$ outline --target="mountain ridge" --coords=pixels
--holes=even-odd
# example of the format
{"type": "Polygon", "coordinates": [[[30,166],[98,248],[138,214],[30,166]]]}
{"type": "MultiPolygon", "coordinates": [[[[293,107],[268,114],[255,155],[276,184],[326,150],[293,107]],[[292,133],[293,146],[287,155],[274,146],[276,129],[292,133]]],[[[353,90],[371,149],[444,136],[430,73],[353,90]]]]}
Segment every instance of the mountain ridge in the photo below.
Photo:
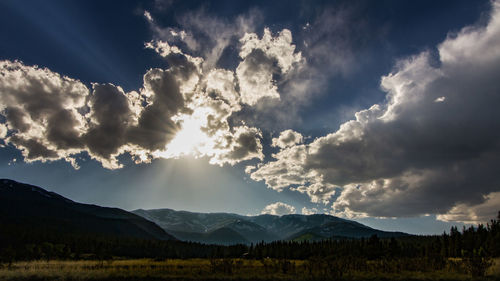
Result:
{"type": "Polygon", "coordinates": [[[140,216],[118,208],[103,207],[96,205],[79,203],[53,192],[48,191],[40,187],[7,179],[0,179],[0,220],[2,224],[35,227],[39,229],[51,229],[57,231],[129,237],[165,240],[176,240],[176,238],[166,232],[162,228],[140,216]]]}
{"type": "Polygon", "coordinates": [[[269,242],[280,240],[290,241],[301,240],[307,240],[311,241],[343,237],[348,238],[361,238],[376,235],[380,237],[397,237],[410,235],[402,232],[391,232],[374,229],[357,222],[324,214],[303,215],[297,214],[292,214],[280,216],[265,214],[250,216],[221,212],[205,213],[186,211],[177,211],[169,208],[147,210],[139,209],[130,212],[117,208],[103,207],[96,205],[79,203],[58,194],[33,185],[26,184],[7,179],[0,179],[0,223],[7,225],[17,225],[23,227],[36,227],[41,230],[48,229],[70,233],[90,233],[122,237],[124,236],[149,239],[190,241],[208,244],[220,244],[224,245],[257,243],[262,241],[269,242]]]}
{"type": "MultiPolygon", "coordinates": [[[[292,214],[280,216],[265,214],[253,216],[247,216],[230,213],[217,212],[213,213],[207,213],[184,211],[178,211],[167,208],[149,210],[141,209],[133,210],[132,212],[156,223],[166,231],[174,234],[178,238],[185,241],[207,243],[213,239],[204,239],[218,229],[229,228],[238,233],[238,241],[241,241],[240,235],[250,243],[269,242],[280,240],[294,240],[298,237],[310,237],[315,240],[344,237],[349,238],[365,238],[375,235],[382,237],[393,237],[410,236],[406,233],[378,230],[354,221],[324,214],[303,215],[299,214],[292,214]]],[[[231,239],[222,244],[231,244],[231,239]]]]}

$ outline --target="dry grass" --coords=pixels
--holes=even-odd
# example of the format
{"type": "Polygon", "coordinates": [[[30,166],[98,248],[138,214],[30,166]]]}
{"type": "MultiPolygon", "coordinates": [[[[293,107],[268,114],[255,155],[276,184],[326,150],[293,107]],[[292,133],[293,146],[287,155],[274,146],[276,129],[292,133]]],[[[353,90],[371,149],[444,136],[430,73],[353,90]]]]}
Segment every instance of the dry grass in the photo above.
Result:
{"type": "MultiPolygon", "coordinates": [[[[57,260],[43,261],[16,262],[11,265],[0,265],[0,280],[83,280],[190,280],[297,280],[312,279],[305,268],[305,261],[291,261],[294,265],[294,269],[284,274],[280,269],[265,267],[261,261],[240,259],[232,259],[231,273],[215,270],[209,259],[200,259],[176,260],[171,259],[159,261],[148,259],[128,259],[126,260],[92,261],[85,260],[77,261],[61,261],[57,260]]],[[[383,274],[383,275],[371,272],[355,272],[343,277],[355,280],[409,280],[471,280],[467,275],[447,272],[410,272],[383,274]]],[[[495,265],[489,270],[490,280],[500,277],[500,259],[495,259],[495,265]]]]}
{"type": "Polygon", "coordinates": [[[500,258],[496,258],[495,260],[494,258],[494,263],[489,270],[487,274],[492,276],[496,276],[500,278],[500,258]]]}
{"type": "Polygon", "coordinates": [[[206,278],[215,279],[222,277],[223,275],[232,276],[236,275],[240,278],[246,276],[251,279],[258,277],[259,270],[255,270],[262,266],[258,261],[234,259],[233,272],[230,274],[226,273],[214,272],[208,259],[171,260],[157,261],[149,259],[137,259],[133,260],[84,261],[57,261],[59,260],[20,262],[14,263],[10,266],[4,265],[0,270],[0,280],[22,280],[35,279],[58,280],[90,280],[113,279],[125,279],[129,278],[140,279],[153,279],[157,278],[166,279],[197,279],[201,280],[206,278]]]}

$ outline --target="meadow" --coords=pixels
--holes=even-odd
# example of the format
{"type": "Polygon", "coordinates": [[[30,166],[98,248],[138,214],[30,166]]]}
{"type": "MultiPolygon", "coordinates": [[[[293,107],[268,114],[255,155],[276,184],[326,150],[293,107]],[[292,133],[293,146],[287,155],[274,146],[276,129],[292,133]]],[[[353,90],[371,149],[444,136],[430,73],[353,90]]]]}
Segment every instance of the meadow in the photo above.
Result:
{"type": "Polygon", "coordinates": [[[460,259],[449,259],[446,266],[440,270],[410,270],[398,261],[371,260],[365,261],[363,266],[357,265],[358,270],[350,268],[347,263],[351,264],[356,261],[337,262],[329,263],[324,260],[301,260],[267,259],[258,260],[250,259],[226,259],[167,259],[163,260],[147,259],[74,260],[42,260],[14,262],[10,264],[1,264],[0,269],[0,280],[79,280],[83,281],[90,280],[231,280],[500,280],[500,258],[495,259],[483,278],[472,278],[460,259]]]}

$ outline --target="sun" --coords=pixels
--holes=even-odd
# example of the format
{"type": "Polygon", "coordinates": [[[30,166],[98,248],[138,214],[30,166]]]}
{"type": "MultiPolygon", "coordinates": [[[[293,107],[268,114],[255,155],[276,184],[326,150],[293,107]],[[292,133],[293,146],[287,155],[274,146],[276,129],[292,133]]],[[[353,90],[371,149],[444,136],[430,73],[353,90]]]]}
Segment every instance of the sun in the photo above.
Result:
{"type": "Polygon", "coordinates": [[[198,111],[190,115],[185,115],[179,116],[179,121],[180,119],[182,128],[178,131],[174,138],[168,143],[165,150],[157,153],[158,156],[166,158],[177,158],[189,155],[196,157],[211,154],[214,140],[208,136],[206,132],[202,129],[207,125],[206,115],[198,111]]]}
{"type": "Polygon", "coordinates": [[[201,120],[193,118],[188,118],[183,121],[182,128],[176,135],[172,141],[168,144],[167,149],[167,154],[170,154],[174,156],[178,156],[190,154],[194,153],[201,144],[208,139],[207,135],[201,130],[202,124],[201,120]]]}

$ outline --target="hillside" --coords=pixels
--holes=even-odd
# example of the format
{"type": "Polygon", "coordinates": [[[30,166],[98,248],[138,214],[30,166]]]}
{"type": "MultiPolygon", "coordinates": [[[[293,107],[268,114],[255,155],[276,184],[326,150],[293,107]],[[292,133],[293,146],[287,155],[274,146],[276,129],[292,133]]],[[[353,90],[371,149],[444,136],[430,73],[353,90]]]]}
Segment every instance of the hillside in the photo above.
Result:
{"type": "Polygon", "coordinates": [[[110,208],[76,202],[55,193],[47,191],[39,187],[6,179],[0,179],[0,222],[5,227],[14,227],[46,232],[89,234],[95,234],[124,237],[131,237],[147,239],[172,240],[176,239],[154,223],[132,213],[116,208],[110,208]]]}

